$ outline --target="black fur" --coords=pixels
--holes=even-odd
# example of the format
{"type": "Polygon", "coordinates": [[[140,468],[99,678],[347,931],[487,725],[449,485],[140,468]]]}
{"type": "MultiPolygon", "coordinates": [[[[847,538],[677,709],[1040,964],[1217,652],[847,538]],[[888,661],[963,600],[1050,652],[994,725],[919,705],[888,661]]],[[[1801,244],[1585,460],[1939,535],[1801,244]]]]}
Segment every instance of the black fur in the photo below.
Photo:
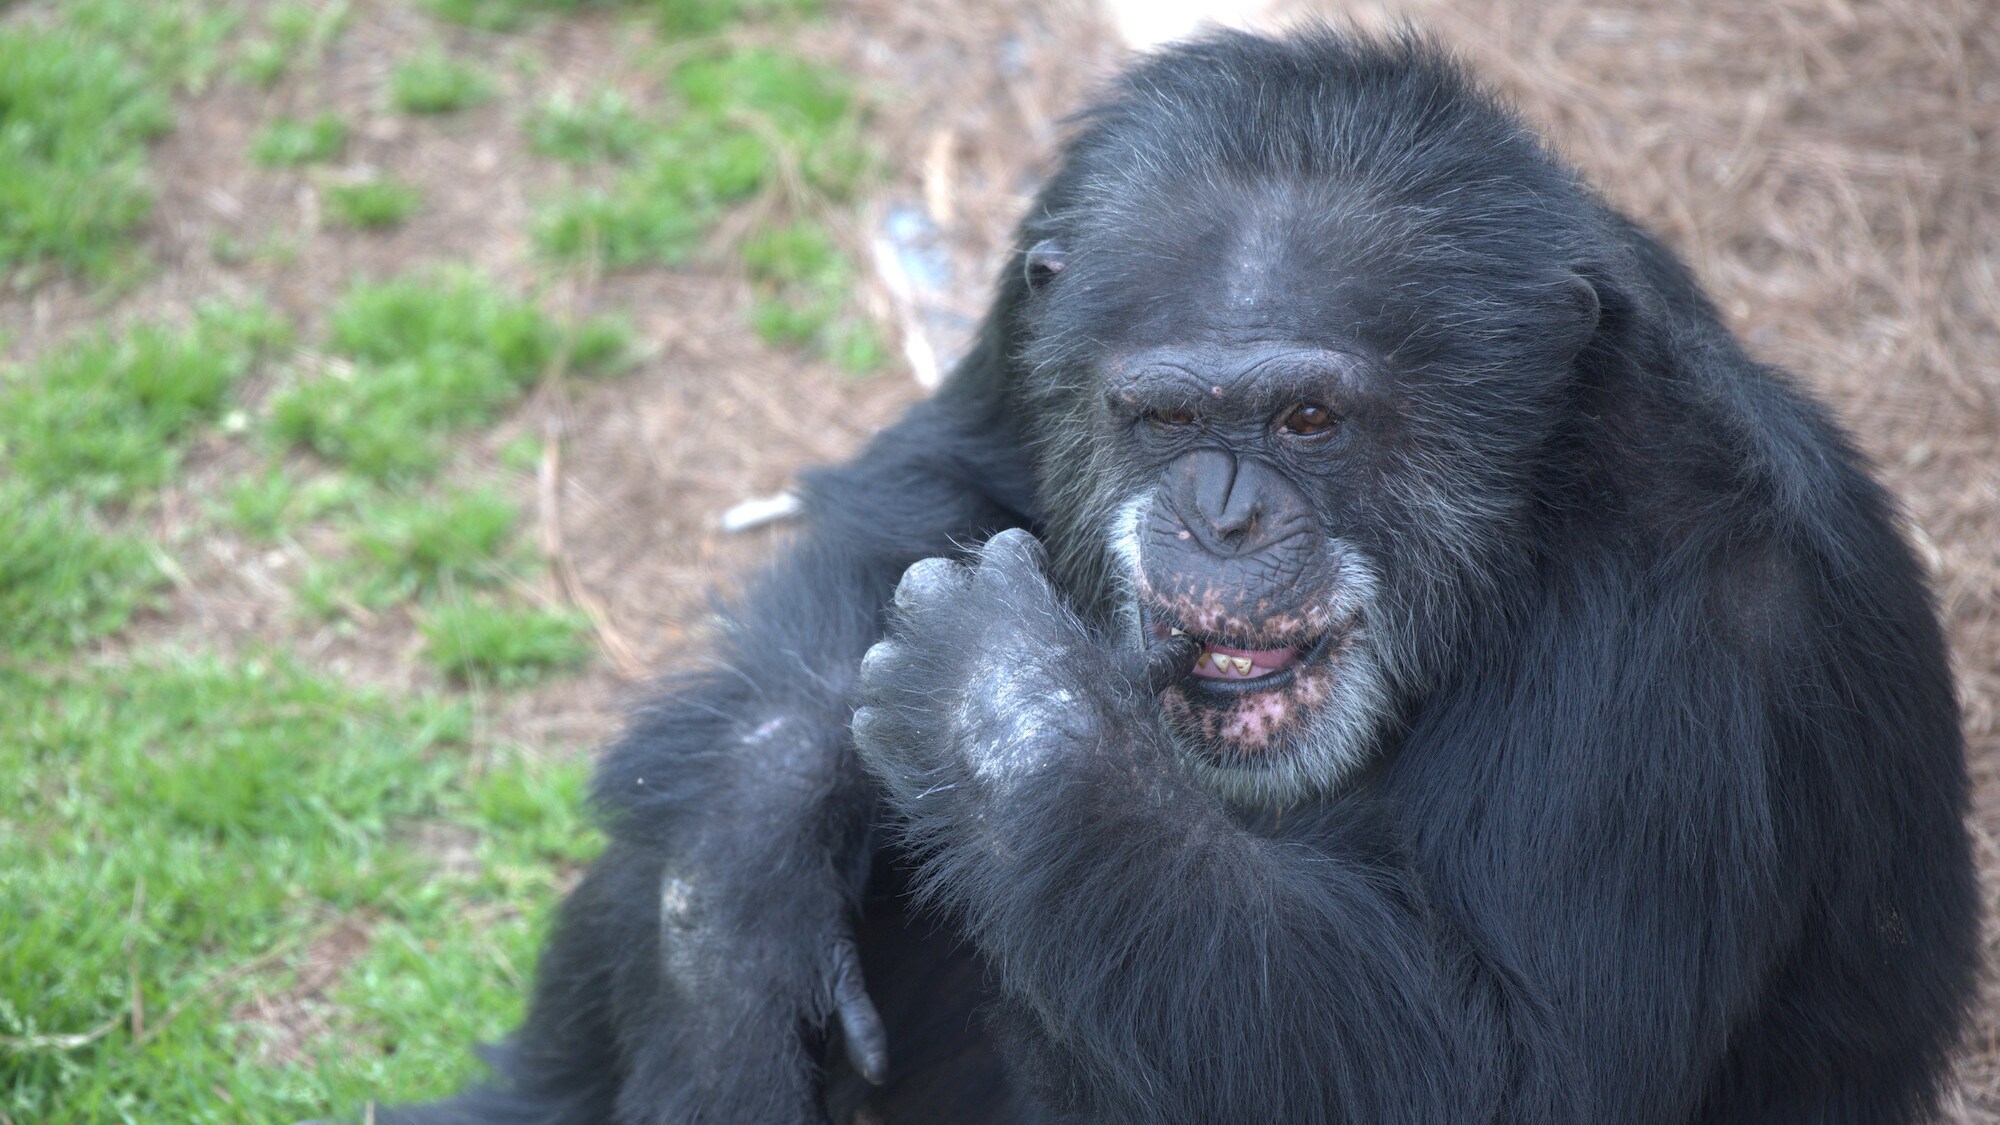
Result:
{"type": "Polygon", "coordinates": [[[821,1120],[1175,1122],[1896,1123],[1922,1118],[1967,1010],[1976,924],[1957,713],[1934,612],[1885,498],[1824,412],[1741,351],[1679,263],[1593,196],[1513,118],[1429,47],[1318,32],[1279,41],[1223,34],[1144,61],[1086,116],[1027,222],[980,343],[943,390],[849,464],[811,478],[805,530],[729,618],[716,671],[674,684],[605,757],[597,785],[613,844],[563,909],[525,1026],[496,1057],[492,1087],[377,1118],[405,1124],[789,1123],[821,1120]],[[1121,413],[1111,374],[1166,347],[1199,376],[1204,349],[1304,345],[1352,359],[1342,432],[1319,447],[1228,444],[1290,475],[1347,554],[1326,565],[1362,598],[1356,645],[1379,690],[1332,706],[1316,727],[1344,724],[1352,736],[1306,771],[1207,768],[1149,690],[1114,518],[1156,486],[1167,450],[1121,413]],[[874,1091],[841,1060],[835,993],[850,936],[888,1029],[889,1083],[874,1091]]]}

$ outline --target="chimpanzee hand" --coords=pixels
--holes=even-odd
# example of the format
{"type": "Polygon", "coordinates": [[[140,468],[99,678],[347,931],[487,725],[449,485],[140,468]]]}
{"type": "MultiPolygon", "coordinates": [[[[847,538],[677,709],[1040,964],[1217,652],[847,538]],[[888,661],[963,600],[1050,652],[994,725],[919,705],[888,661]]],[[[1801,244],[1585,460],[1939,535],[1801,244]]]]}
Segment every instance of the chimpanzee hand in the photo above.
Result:
{"type": "Polygon", "coordinates": [[[817,1100],[814,1062],[804,1052],[819,1027],[838,1035],[856,1072],[878,1084],[887,1076],[885,1031],[864,987],[848,921],[850,908],[838,884],[802,873],[782,894],[755,894],[669,869],[658,888],[659,966],[670,1005],[659,1016],[620,1097],[632,1121],[711,1122],[759,1121],[782,1125],[818,1125],[826,1120],[817,1100]]]}
{"type": "Polygon", "coordinates": [[[1187,672],[1197,651],[1193,642],[1181,637],[1162,642],[1143,656],[1118,650],[1095,637],[1064,604],[1045,576],[1042,546],[1025,531],[1009,530],[990,539],[971,568],[938,558],[922,560],[907,570],[895,594],[890,634],[863,658],[859,681],[863,706],[855,713],[853,731],[862,762],[884,785],[890,801],[913,822],[937,817],[949,822],[978,804],[994,801],[1083,755],[1136,751],[1128,741],[1109,746],[1109,735],[1145,729],[1153,692],[1187,672]]]}

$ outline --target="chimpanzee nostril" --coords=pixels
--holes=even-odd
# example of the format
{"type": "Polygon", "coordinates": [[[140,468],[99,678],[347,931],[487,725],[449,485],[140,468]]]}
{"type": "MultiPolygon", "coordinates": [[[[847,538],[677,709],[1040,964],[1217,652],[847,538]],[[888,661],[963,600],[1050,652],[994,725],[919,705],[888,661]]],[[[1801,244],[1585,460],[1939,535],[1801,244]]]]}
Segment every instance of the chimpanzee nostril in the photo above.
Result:
{"type": "Polygon", "coordinates": [[[1254,461],[1240,461],[1229,451],[1212,449],[1185,453],[1169,471],[1161,499],[1175,521],[1209,552],[1222,557],[1258,551],[1267,546],[1273,532],[1295,522],[1286,518],[1293,508],[1301,508],[1306,501],[1280,474],[1254,461]]]}
{"type": "Polygon", "coordinates": [[[1210,521],[1219,539],[1233,547],[1240,548],[1245,541],[1251,538],[1258,524],[1262,508],[1261,504],[1250,504],[1245,511],[1233,512],[1227,509],[1210,521]]]}

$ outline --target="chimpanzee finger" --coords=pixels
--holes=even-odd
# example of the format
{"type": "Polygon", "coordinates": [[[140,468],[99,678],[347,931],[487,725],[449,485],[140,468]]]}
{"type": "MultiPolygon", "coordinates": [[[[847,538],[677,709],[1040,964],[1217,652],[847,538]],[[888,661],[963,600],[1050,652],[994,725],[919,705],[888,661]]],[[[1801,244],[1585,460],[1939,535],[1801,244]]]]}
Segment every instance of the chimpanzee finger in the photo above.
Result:
{"type": "Polygon", "coordinates": [[[850,727],[855,755],[862,769],[879,784],[885,801],[908,813],[915,803],[951,787],[939,788],[940,771],[946,766],[947,748],[935,737],[926,737],[910,720],[910,708],[885,705],[863,707],[854,712],[850,727]]]}
{"type": "Polygon", "coordinates": [[[906,657],[904,646],[894,641],[884,640],[873,644],[864,654],[858,668],[858,679],[861,696],[866,701],[879,702],[886,687],[895,680],[895,669],[906,657]]]}
{"type": "Polygon", "coordinates": [[[872,1084],[879,1086],[886,1082],[888,1066],[886,1032],[880,1015],[866,991],[856,948],[851,940],[843,938],[836,943],[834,951],[834,999],[848,1059],[858,1074],[872,1084]]]}
{"type": "Polygon", "coordinates": [[[890,707],[864,706],[855,711],[849,724],[855,748],[865,766],[877,768],[876,757],[889,753],[893,744],[899,744],[903,741],[894,736],[905,728],[894,718],[894,709],[890,707]]]}
{"type": "Polygon", "coordinates": [[[980,567],[995,566],[1018,573],[1040,574],[1046,565],[1047,555],[1042,543],[1029,532],[1016,528],[1001,531],[990,538],[980,547],[979,555],[980,567]]]}
{"type": "Polygon", "coordinates": [[[1201,651],[1201,645],[1192,638],[1185,635],[1175,635],[1160,639],[1151,644],[1143,655],[1143,669],[1141,676],[1149,694],[1158,694],[1188,675],[1201,651]]]}
{"type": "Polygon", "coordinates": [[[1046,594],[1049,588],[1046,577],[1046,553],[1040,542],[1026,531],[1011,529],[993,536],[979,549],[977,565],[973,577],[974,584],[984,589],[1004,594],[1009,600],[1021,605],[1020,600],[1046,594]]]}

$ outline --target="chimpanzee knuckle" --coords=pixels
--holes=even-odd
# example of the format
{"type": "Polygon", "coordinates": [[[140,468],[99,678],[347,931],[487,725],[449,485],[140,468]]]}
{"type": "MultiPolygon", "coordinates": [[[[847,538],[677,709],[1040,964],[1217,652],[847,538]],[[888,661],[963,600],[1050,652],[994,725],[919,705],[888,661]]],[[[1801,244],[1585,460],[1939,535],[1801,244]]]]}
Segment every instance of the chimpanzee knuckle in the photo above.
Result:
{"type": "Polygon", "coordinates": [[[854,747],[860,763],[876,780],[886,785],[892,794],[910,784],[912,778],[922,774],[933,765],[931,747],[933,740],[907,722],[907,714],[896,708],[863,708],[853,719],[854,747]]]}
{"type": "Polygon", "coordinates": [[[872,706],[865,706],[854,711],[851,721],[851,730],[856,748],[865,758],[877,755],[885,748],[889,737],[889,729],[893,721],[885,709],[872,706]]]}
{"type": "Polygon", "coordinates": [[[1027,564],[1020,557],[1004,555],[982,564],[976,574],[973,591],[981,600],[977,611],[983,621],[1016,621],[1025,614],[1037,613],[1054,598],[1053,589],[1038,565],[1027,564]]]}
{"type": "Polygon", "coordinates": [[[864,655],[858,668],[858,684],[863,698],[876,703],[884,698],[898,677],[898,671],[908,663],[906,647],[901,641],[883,640],[871,646],[864,655]]]}
{"type": "Polygon", "coordinates": [[[981,567],[996,566],[1017,573],[1041,574],[1046,564],[1046,551],[1038,539],[1026,530],[1015,528],[1001,531],[987,540],[980,550],[981,567]]]}
{"type": "Polygon", "coordinates": [[[897,586],[893,600],[895,608],[906,615],[921,612],[929,606],[950,597],[963,588],[967,580],[963,567],[945,558],[932,557],[917,561],[907,568],[897,586]]]}

